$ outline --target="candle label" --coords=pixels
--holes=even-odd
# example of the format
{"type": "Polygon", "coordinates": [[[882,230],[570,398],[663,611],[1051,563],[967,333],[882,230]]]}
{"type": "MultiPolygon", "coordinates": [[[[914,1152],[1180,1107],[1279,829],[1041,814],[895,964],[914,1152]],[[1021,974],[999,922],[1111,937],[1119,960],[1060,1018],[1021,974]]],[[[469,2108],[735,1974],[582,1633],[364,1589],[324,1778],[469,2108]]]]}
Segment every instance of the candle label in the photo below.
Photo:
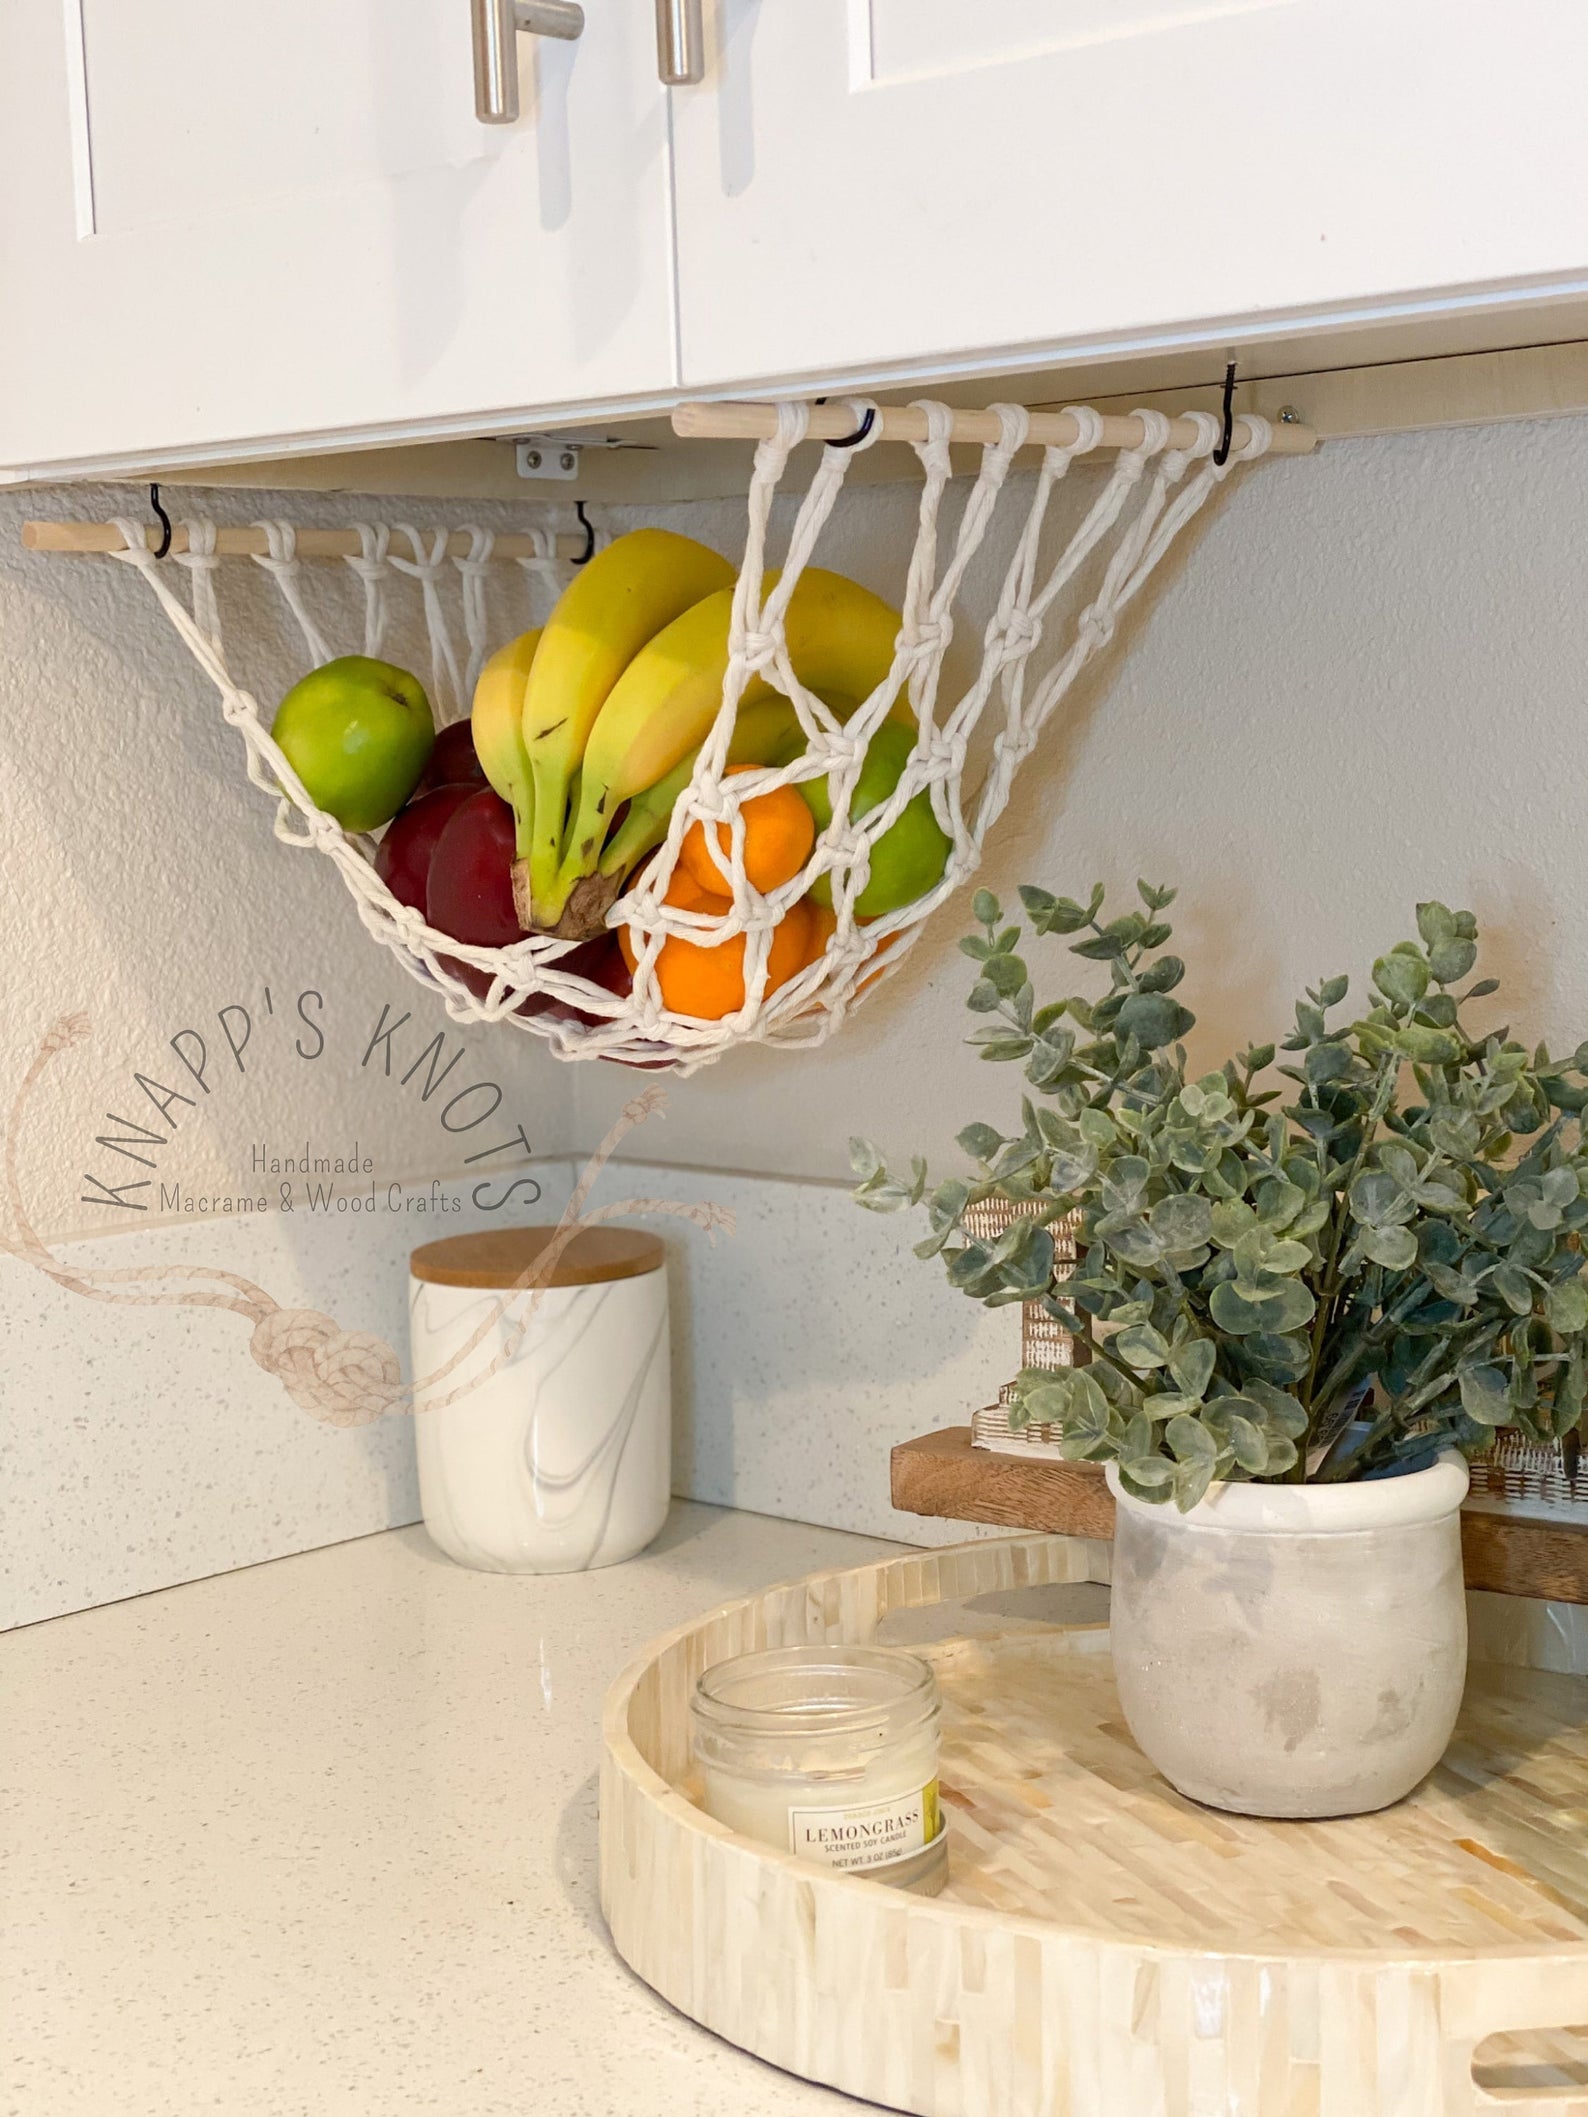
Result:
{"type": "Polygon", "coordinates": [[[935,1778],[920,1789],[866,1805],[849,1808],[792,1808],[789,1812],[790,1849],[795,1854],[844,1871],[866,1870],[919,1852],[936,1838],[941,1828],[938,1782],[935,1778]]]}

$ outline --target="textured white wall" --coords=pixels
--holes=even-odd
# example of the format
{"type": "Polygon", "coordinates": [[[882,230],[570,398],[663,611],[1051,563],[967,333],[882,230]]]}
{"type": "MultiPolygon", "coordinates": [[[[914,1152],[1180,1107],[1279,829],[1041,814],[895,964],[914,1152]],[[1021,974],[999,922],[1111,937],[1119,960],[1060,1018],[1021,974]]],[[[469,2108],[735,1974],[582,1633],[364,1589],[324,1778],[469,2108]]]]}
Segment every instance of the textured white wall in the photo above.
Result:
{"type": "MultiPolygon", "coordinates": [[[[1476,909],[1515,1020],[1565,1047],[1588,1031],[1588,874],[1578,846],[1588,789],[1583,653],[1588,420],[1332,446],[1248,477],[1189,540],[1028,765],[983,877],[1009,898],[1022,879],[1078,893],[1091,881],[1175,880],[1200,1057],[1284,1030],[1299,986],[1340,968],[1359,978],[1427,893],[1476,909]]],[[[129,1225],[77,1199],[107,1107],[128,1113],[134,1066],[178,1085],[166,1039],[229,1003],[320,988],[334,1041],[316,1064],[295,1063],[259,1019],[256,1067],[183,1117],[173,1163],[188,1184],[235,1182],[251,1139],[359,1140],[385,1177],[453,1172],[461,1157],[410,1091],[358,1069],[363,1040],[384,1002],[414,1010],[405,1038],[445,1018],[368,939],[328,865],[278,846],[212,700],[135,579],[109,562],[32,558],[15,541],[25,513],[101,515],[132,496],[83,491],[0,497],[0,856],[6,883],[0,1108],[53,1015],[84,1007],[95,1035],[49,1077],[22,1145],[21,1170],[43,1230],[75,1236],[129,1225]]],[[[178,1315],[134,1324],[47,1290],[16,1263],[0,1272],[0,1453],[22,1525],[35,1533],[15,1605],[32,1616],[407,1519],[414,1499],[408,1437],[394,1430],[311,1434],[241,1350],[235,1318],[178,1315]]],[[[989,1324],[900,1252],[900,1229],[773,1184],[732,1190],[745,1215],[732,1255],[688,1256],[693,1402],[683,1405],[692,1489],[860,1526],[888,1526],[880,1484],[886,1441],[963,1415],[1004,1371],[989,1324]],[[815,1456],[785,1442],[808,1430],[825,1436],[815,1456]],[[893,1299],[909,1327],[878,1326],[893,1299]]],[[[953,1161],[952,1134],[972,1115],[1013,1119],[1018,1076],[983,1070],[962,1042],[968,967],[952,945],[968,914],[950,906],[896,979],[820,1054],[745,1051],[670,1089],[670,1111],[634,1144],[648,1161],[809,1177],[842,1175],[849,1132],[953,1161]]],[[[224,1255],[282,1299],[326,1305],[348,1326],[394,1331],[407,1231],[394,1221],[346,1238],[276,1219],[228,1234],[224,1255]]],[[[562,1067],[516,1032],[467,1031],[468,1066],[499,1081],[541,1154],[589,1146],[636,1083],[617,1067],[562,1067]]],[[[821,557],[896,598],[908,544],[912,495],[903,486],[856,492],[821,557]]],[[[231,637],[267,699],[295,674],[262,579],[229,569],[231,637]]],[[[662,519],[736,552],[741,505],[676,507],[662,519]]],[[[358,503],[282,496],[268,503],[300,520],[348,519],[358,503]]],[[[1034,959],[1049,990],[1076,965],[1052,941],[1034,959]]],[[[265,503],[234,493],[213,501],[222,519],[245,519],[265,503]]],[[[200,1255],[175,1229],[139,1256],[200,1255]]],[[[507,512],[413,504],[419,521],[507,512]]],[[[503,630],[527,621],[521,592],[497,606],[503,630]]],[[[974,639],[986,577],[961,634],[974,639]]]]}
{"type": "MultiPolygon", "coordinates": [[[[501,1134],[521,1123],[542,1154],[568,1148],[573,1097],[568,1072],[517,1031],[460,1030],[361,928],[352,902],[330,864],[273,840],[273,808],[243,778],[241,745],[141,579],[112,561],[24,553],[17,538],[26,515],[97,518],[144,508],[142,488],[0,494],[0,843],[6,907],[0,1036],[0,1115],[49,1021],[67,1010],[91,1015],[92,1041],[60,1059],[35,1098],[22,1142],[21,1170],[41,1232],[78,1235],[138,1225],[129,1209],[81,1204],[86,1169],[111,1182],[167,1176],[196,1191],[235,1192],[247,1178],[250,1142],[359,1143],[384,1178],[453,1172],[476,1143],[453,1140],[399,1074],[438,1029],[467,1051],[452,1080],[493,1079],[502,1087],[501,1134]],[[173,1103],[174,1135],[153,1173],[93,1145],[108,1109],[158,1128],[159,1119],[131,1079],[135,1069],[192,1095],[195,1108],[173,1103]],[[393,1078],[360,1064],[384,1004],[412,1018],[392,1041],[393,1078]],[[205,1097],[170,1053],[168,1039],[196,1026],[212,1051],[205,1097]],[[290,1010],[304,988],[323,994],[324,1052],[306,1062],[291,1047],[315,1042],[290,1010]],[[217,1021],[218,1009],[241,1003],[255,1024],[239,1074],[217,1021]]],[[[302,647],[262,571],[238,560],[223,571],[222,610],[234,672],[254,686],[266,711],[306,663],[302,647]]],[[[345,499],[171,492],[170,505],[238,521],[267,510],[301,521],[347,521],[362,510],[345,499]]],[[[339,567],[315,569],[315,590],[345,627],[333,643],[356,650],[363,643],[357,584],[339,567]]],[[[529,622],[527,585],[517,568],[504,568],[495,609],[504,632],[529,622]]],[[[425,644],[407,624],[389,651],[430,680],[425,644]]],[[[450,513],[433,503],[396,504],[422,527],[450,513]]],[[[474,504],[449,512],[503,527],[508,511],[474,504]]]]}
{"type": "MultiPolygon", "coordinates": [[[[1346,969],[1357,991],[1374,954],[1413,930],[1414,902],[1429,895],[1476,910],[1507,1018],[1569,1050],[1588,1030],[1588,625],[1588,420],[1331,444],[1311,459],[1262,466],[1225,495],[1147,592],[1148,606],[1060,711],[1018,785],[981,878],[1011,901],[1021,880],[1079,895],[1095,876],[1128,893],[1138,875],[1180,884],[1177,945],[1191,966],[1184,995],[1200,1018],[1192,1053],[1213,1063],[1240,1042],[1283,1034],[1303,983],[1346,969]]],[[[969,910],[947,906],[904,968],[819,1056],[742,1051],[676,1087],[660,1148],[677,1161],[821,1176],[844,1172],[846,1135],[866,1131],[895,1150],[928,1149],[936,1166],[957,1161],[951,1138],[971,1115],[1016,1121],[1018,1069],[986,1069],[962,1043],[969,967],[953,948],[969,910]]],[[[855,493],[822,556],[896,598],[906,549],[910,496],[893,486],[855,493]]],[[[578,1072],[578,1131],[592,1136],[625,1087],[604,1067],[578,1072]]],[[[1085,988],[1096,974],[1048,940],[1031,955],[1040,993],[1085,988]]],[[[725,544],[736,511],[706,505],[674,509],[668,522],[725,544]]]]}

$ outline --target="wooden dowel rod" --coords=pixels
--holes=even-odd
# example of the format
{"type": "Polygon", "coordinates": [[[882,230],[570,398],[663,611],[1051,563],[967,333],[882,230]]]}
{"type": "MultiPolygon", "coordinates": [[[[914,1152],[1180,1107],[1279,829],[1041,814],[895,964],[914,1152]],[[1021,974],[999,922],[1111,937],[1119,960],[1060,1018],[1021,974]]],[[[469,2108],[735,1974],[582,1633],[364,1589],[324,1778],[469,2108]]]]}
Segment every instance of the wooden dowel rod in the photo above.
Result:
{"type": "MultiPolygon", "coordinates": [[[[29,520],[22,527],[22,544],[30,550],[69,554],[101,554],[119,552],[125,547],[120,530],[112,523],[29,520]]],[[[304,559],[335,559],[358,555],[362,548],[357,532],[349,529],[299,528],[296,537],[297,554],[304,559]]],[[[215,541],[216,553],[226,556],[267,555],[270,543],[262,530],[249,526],[218,528],[215,541]]],[[[535,540],[523,534],[498,534],[491,553],[493,560],[531,559],[539,556],[535,540]]],[[[554,542],[557,559],[571,562],[584,554],[585,540],[581,537],[559,535],[554,542]]],[[[453,532],[446,547],[449,557],[467,557],[472,542],[465,532],[453,532]]],[[[179,525],[173,530],[171,553],[185,553],[189,548],[187,529],[179,525]]],[[[392,553],[403,558],[412,557],[406,538],[393,538],[392,553]]],[[[158,548],[161,531],[152,523],[145,532],[148,549],[158,548]]]]}
{"type": "MultiPolygon", "coordinates": [[[[775,405],[743,402],[688,402],[674,408],[672,426],[679,437],[757,440],[774,436],[778,428],[775,405]]],[[[926,413],[912,406],[879,408],[880,439],[916,443],[927,439],[926,413]]],[[[1069,448],[1079,437],[1078,423],[1066,412],[1038,412],[1030,416],[1029,443],[1069,448]]],[[[1000,439],[999,421],[991,410],[956,410],[951,437],[956,444],[982,446],[1000,439]]],[[[839,440],[854,430],[854,417],[846,403],[811,407],[808,435],[817,440],[839,440]]],[[[1133,415],[1103,417],[1099,447],[1113,450],[1138,447],[1145,438],[1143,423],[1133,415]]],[[[1311,453],[1318,443],[1315,431],[1301,424],[1274,423],[1269,454],[1298,455],[1311,453]]],[[[1184,416],[1171,420],[1169,446],[1188,447],[1197,440],[1196,426],[1184,416]]],[[[1241,447],[1251,431],[1239,413],[1233,421],[1233,446],[1241,447]]]]}

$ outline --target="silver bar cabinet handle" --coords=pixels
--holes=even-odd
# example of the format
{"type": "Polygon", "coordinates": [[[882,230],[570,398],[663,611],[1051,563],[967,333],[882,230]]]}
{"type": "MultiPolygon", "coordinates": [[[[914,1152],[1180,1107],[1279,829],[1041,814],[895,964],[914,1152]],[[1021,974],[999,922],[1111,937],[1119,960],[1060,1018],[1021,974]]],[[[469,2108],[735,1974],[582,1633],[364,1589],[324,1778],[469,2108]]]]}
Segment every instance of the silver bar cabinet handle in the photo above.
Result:
{"type": "Polygon", "coordinates": [[[655,0],[658,70],[661,82],[672,87],[702,82],[705,70],[701,0],[655,0]]]}
{"type": "Polygon", "coordinates": [[[585,25],[584,9],[573,0],[471,0],[476,117],[485,124],[513,124],[520,116],[516,40],[519,31],[569,41],[579,39],[585,25]]]}

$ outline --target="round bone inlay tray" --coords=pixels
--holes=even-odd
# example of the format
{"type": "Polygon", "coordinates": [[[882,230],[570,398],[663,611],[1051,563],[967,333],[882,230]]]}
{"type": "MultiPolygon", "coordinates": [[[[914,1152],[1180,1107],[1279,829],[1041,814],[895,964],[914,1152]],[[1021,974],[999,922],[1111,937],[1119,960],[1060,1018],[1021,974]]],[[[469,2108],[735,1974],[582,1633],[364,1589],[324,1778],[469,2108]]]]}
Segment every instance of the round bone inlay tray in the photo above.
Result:
{"type": "Polygon", "coordinates": [[[908,1556],[766,1591],[657,1642],[612,1688],[605,1713],[601,1808],[602,1901],[619,1953],[670,2002],[711,2029],[788,2069],[896,2108],[943,2117],[1238,2117],[1588,2117],[1588,1679],[1476,1665],[1452,1749],[1412,1798],[1378,1815],[1315,1824],[1244,1819],[1198,1807],[1170,1789],[1131,1742],[1114,1694],[1105,1629],[1032,1626],[917,1647],[936,1667],[943,1697],[942,1789],[950,1827],[950,1882],[940,1898],[918,1899],[804,1863],[729,1833],[690,1801],[688,1698],[703,1667],[764,1645],[870,1640],[889,1613],[1092,1576],[1092,1546],[1056,1537],[1021,1537],[908,1556]]]}

